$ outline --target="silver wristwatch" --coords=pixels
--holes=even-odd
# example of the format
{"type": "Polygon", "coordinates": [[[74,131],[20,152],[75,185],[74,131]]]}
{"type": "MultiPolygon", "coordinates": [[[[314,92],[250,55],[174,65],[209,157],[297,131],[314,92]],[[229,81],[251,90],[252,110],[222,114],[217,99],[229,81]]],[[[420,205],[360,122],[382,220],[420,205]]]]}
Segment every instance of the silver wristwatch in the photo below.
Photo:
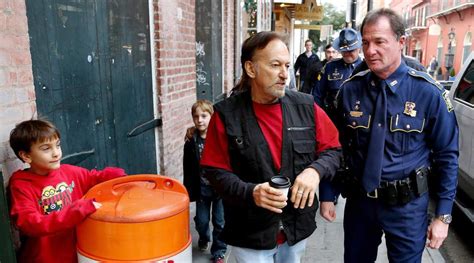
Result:
{"type": "Polygon", "coordinates": [[[451,214],[446,214],[442,215],[438,215],[436,218],[442,221],[442,222],[446,224],[450,224],[452,222],[452,218],[451,214]]]}

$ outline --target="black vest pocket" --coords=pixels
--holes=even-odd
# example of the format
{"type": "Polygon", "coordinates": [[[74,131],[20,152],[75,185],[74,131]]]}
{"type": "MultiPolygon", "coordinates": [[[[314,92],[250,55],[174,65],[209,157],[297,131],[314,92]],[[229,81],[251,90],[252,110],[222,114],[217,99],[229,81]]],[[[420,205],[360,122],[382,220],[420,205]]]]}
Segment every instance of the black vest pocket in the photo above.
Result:
{"type": "Polygon", "coordinates": [[[301,172],[314,160],[315,156],[315,147],[316,149],[315,141],[309,140],[297,140],[293,141],[294,168],[295,176],[296,176],[301,172]]]}

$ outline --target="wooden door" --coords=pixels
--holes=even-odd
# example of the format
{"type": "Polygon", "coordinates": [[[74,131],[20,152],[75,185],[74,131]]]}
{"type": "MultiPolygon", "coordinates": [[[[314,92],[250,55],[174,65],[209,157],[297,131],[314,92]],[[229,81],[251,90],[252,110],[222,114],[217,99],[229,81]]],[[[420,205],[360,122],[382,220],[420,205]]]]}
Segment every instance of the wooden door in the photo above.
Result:
{"type": "Polygon", "coordinates": [[[156,173],[157,166],[154,128],[161,123],[154,118],[152,82],[151,75],[148,0],[107,1],[99,0],[64,0],[44,1],[28,0],[26,1],[38,115],[53,121],[60,130],[63,152],[63,163],[70,163],[89,168],[101,168],[112,165],[122,167],[129,173],[156,173]]]}

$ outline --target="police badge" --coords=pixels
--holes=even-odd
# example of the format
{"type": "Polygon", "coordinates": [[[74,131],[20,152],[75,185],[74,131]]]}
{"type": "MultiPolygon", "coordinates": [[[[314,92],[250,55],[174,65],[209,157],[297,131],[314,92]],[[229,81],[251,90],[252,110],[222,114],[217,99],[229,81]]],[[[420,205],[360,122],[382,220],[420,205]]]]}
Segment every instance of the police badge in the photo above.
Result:
{"type": "Polygon", "coordinates": [[[415,110],[414,109],[416,105],[414,102],[406,102],[405,104],[405,108],[403,112],[405,114],[412,117],[416,117],[417,111],[415,110]]]}
{"type": "Polygon", "coordinates": [[[339,73],[337,68],[335,68],[333,73],[329,74],[328,76],[328,80],[332,81],[333,80],[340,80],[344,77],[343,76],[340,72],[339,73]]]}

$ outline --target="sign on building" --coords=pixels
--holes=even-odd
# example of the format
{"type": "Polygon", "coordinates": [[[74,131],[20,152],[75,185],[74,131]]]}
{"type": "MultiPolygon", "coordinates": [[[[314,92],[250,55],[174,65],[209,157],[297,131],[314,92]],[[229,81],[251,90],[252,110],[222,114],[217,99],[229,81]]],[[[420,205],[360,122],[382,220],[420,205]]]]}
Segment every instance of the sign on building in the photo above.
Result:
{"type": "Polygon", "coordinates": [[[295,20],[300,20],[321,21],[323,18],[323,6],[317,4],[316,0],[305,0],[303,4],[299,5],[295,5],[295,20]]]}
{"type": "Polygon", "coordinates": [[[330,38],[330,37],[333,33],[333,25],[321,25],[320,40],[322,41],[331,39],[330,38]]]}

